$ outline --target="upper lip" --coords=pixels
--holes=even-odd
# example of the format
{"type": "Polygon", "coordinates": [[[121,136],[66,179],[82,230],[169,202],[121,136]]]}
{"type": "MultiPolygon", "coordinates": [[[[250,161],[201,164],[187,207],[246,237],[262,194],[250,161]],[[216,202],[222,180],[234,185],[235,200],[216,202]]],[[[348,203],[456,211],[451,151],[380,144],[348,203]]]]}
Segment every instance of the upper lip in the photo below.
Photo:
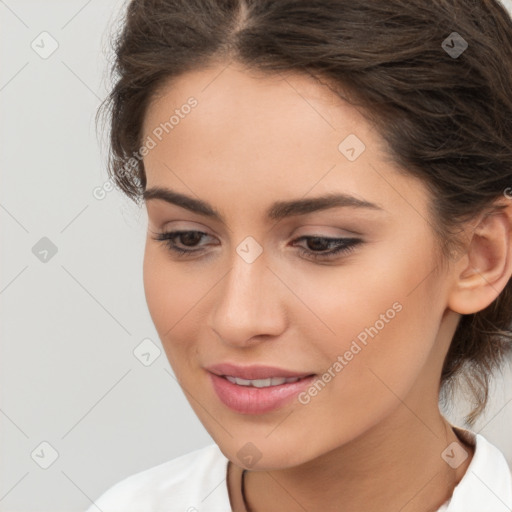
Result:
{"type": "Polygon", "coordinates": [[[271,366],[254,365],[246,366],[241,366],[229,363],[222,363],[208,366],[205,369],[219,376],[229,376],[236,377],[248,380],[265,379],[275,377],[291,378],[296,377],[300,378],[309,376],[314,374],[307,372],[299,372],[271,366]]]}

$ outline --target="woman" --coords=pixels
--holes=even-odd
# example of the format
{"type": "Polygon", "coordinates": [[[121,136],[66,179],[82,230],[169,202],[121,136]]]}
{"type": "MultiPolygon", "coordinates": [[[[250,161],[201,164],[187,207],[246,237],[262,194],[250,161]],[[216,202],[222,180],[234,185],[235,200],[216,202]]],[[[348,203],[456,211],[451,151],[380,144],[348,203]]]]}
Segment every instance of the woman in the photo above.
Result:
{"type": "Polygon", "coordinates": [[[447,0],[321,0],[132,0],[116,48],[116,82],[106,107],[111,119],[111,176],[124,193],[147,208],[148,232],[144,262],[144,285],[149,310],[179,383],[214,444],[128,478],[105,493],[89,510],[116,511],[308,511],[499,512],[512,508],[512,477],[503,455],[481,435],[449,424],[438,405],[459,376],[474,390],[475,406],[466,419],[471,426],[485,407],[491,370],[498,368],[511,348],[512,294],[512,20],[497,1],[447,0]]]}

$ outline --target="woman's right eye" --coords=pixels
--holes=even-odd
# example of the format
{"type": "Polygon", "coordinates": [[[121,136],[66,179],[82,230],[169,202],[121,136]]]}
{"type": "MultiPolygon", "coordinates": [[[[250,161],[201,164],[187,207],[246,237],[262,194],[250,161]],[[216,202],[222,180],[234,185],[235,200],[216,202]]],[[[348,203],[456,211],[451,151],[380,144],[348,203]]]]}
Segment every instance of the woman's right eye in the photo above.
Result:
{"type": "Polygon", "coordinates": [[[173,231],[158,233],[154,238],[155,240],[164,242],[168,249],[169,249],[178,255],[185,255],[203,252],[204,248],[196,249],[197,243],[201,241],[204,237],[208,237],[208,234],[200,231],[182,230],[180,231],[173,231]],[[182,247],[178,246],[175,239],[179,239],[182,247]],[[191,249],[184,249],[183,246],[193,248],[191,249]]]}

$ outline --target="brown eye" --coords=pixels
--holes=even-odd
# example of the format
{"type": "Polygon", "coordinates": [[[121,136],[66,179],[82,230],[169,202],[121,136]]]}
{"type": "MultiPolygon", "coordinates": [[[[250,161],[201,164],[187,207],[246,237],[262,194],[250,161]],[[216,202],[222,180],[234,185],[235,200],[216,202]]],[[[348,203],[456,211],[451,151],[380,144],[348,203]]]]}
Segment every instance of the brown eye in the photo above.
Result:
{"type": "Polygon", "coordinates": [[[318,259],[328,259],[338,255],[346,254],[351,252],[359,245],[364,242],[358,238],[332,238],[313,236],[304,236],[297,239],[295,242],[306,240],[308,248],[300,247],[300,254],[309,258],[318,259]],[[334,249],[329,250],[330,247],[334,247],[334,249]]]}
{"type": "Polygon", "coordinates": [[[171,231],[157,234],[154,239],[160,241],[164,242],[168,249],[179,255],[184,255],[202,252],[203,250],[202,246],[197,249],[199,243],[204,237],[208,237],[209,235],[203,232],[190,230],[186,231],[171,231]],[[183,247],[193,248],[191,249],[187,249],[183,247]],[[182,248],[178,245],[181,244],[182,248]]]}

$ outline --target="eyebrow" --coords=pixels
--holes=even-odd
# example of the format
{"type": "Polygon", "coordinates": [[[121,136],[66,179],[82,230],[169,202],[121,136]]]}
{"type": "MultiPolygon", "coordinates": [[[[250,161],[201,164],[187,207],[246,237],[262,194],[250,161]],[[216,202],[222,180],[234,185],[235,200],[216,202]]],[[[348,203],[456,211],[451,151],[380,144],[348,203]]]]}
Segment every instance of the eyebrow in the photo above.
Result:
{"type": "MultiPolygon", "coordinates": [[[[266,211],[266,217],[270,220],[279,220],[289,217],[303,215],[336,207],[346,207],[376,210],[384,211],[382,207],[378,205],[350,195],[342,193],[333,193],[312,198],[303,198],[294,200],[274,202],[266,211]]],[[[182,194],[167,188],[159,187],[152,187],[145,190],[142,197],[146,201],[153,199],[159,199],[186,209],[190,211],[216,220],[225,223],[225,220],[218,210],[205,201],[182,194]]]]}

